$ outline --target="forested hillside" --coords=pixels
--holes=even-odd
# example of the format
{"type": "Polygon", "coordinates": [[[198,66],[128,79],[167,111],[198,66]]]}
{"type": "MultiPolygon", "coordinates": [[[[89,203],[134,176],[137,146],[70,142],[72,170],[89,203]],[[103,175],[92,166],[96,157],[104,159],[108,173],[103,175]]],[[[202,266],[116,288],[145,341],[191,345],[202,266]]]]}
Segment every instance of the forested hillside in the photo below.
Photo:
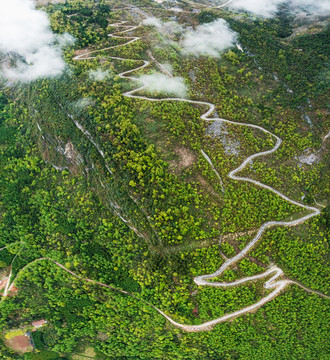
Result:
{"type": "Polygon", "coordinates": [[[76,38],[63,48],[66,67],[60,75],[21,82],[1,78],[0,97],[0,329],[0,359],[191,359],[329,359],[328,321],[326,315],[329,311],[329,122],[326,103],[329,81],[328,45],[329,29],[324,16],[300,19],[283,6],[273,17],[263,18],[229,8],[187,1],[159,4],[150,0],[118,1],[71,0],[42,6],[50,18],[52,32],[59,35],[67,33],[76,38]],[[193,54],[186,45],[202,34],[210,35],[219,25],[228,36],[229,45],[213,50],[196,43],[193,54]],[[9,345],[10,334],[17,329],[29,330],[34,350],[22,354],[9,345]],[[42,327],[31,330],[31,322],[47,320],[42,327]]]}

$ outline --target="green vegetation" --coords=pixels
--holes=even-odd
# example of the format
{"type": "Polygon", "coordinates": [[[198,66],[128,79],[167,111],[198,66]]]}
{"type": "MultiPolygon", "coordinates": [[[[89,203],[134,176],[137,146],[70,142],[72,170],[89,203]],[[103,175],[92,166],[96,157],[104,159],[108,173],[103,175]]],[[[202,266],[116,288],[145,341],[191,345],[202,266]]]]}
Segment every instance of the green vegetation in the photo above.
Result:
{"type": "MultiPolygon", "coordinates": [[[[206,111],[204,107],[178,101],[154,102],[124,97],[123,93],[137,86],[115,75],[142,65],[149,48],[160,63],[171,62],[174,76],[183,76],[189,88],[189,98],[214,103],[219,116],[234,121],[259,125],[283,139],[282,145],[274,154],[257,159],[240,174],[276,188],[295,200],[315,205],[314,199],[325,204],[329,191],[329,157],[323,137],[330,128],[325,116],[325,75],[327,27],[316,33],[288,37],[296,30],[293,21],[284,11],[274,19],[253,21],[222,10],[205,11],[182,16],[188,24],[210,22],[219,17],[224,17],[237,32],[245,53],[233,48],[218,59],[203,56],[196,58],[180,54],[167,37],[141,26],[128,36],[142,37],[129,45],[94,53],[96,59],[73,61],[74,52],[86,48],[93,50],[125,43],[124,39],[109,39],[107,34],[118,31],[109,24],[124,20],[136,25],[136,12],[129,10],[118,10],[119,3],[96,2],[89,0],[77,0],[47,6],[54,32],[70,32],[78,40],[64,53],[70,67],[62,76],[21,85],[14,88],[2,87],[0,94],[0,248],[10,245],[0,252],[0,270],[8,274],[11,267],[18,292],[7,297],[0,304],[0,330],[6,339],[9,330],[25,326],[38,319],[47,319],[48,324],[32,333],[36,351],[24,355],[24,360],[88,359],[327,359],[329,355],[326,314],[329,309],[329,300],[291,284],[276,298],[257,310],[216,326],[210,332],[190,333],[177,329],[147,303],[154,305],[180,323],[197,325],[253,304],[270,293],[260,280],[229,288],[197,287],[192,277],[216,271],[224,261],[223,256],[232,257],[246,246],[265,221],[299,218],[306,213],[273,193],[247,182],[232,181],[227,174],[239,166],[248,155],[274,148],[274,138],[256,129],[230,124],[223,126],[221,139],[200,116],[206,111]],[[134,297],[76,277],[52,262],[58,262],[77,275],[131,293],[134,297]],[[318,162],[308,165],[297,160],[306,152],[318,154],[318,162]],[[89,77],[89,70],[107,70],[109,75],[103,82],[89,77]],[[224,184],[224,193],[217,176],[203,156],[201,150],[209,156],[224,184]],[[310,129],[300,118],[307,111],[314,125],[310,129]],[[129,59],[124,61],[113,59],[109,56],[129,59]],[[314,108],[308,109],[307,97],[314,108]]],[[[225,272],[219,281],[229,281],[262,273],[272,262],[283,269],[285,276],[313,290],[329,295],[328,243],[329,231],[329,204],[320,215],[292,228],[277,227],[267,230],[248,255],[225,272]]],[[[22,359],[0,342],[0,360],[22,359]]],[[[148,66],[132,76],[158,69],[152,61],[148,66]]]]}
{"type": "Polygon", "coordinates": [[[24,356],[24,359],[29,360],[67,360],[67,358],[59,355],[58,353],[50,351],[43,351],[39,352],[29,353],[24,356]]]}
{"type": "Polygon", "coordinates": [[[6,333],[5,336],[6,339],[12,339],[12,338],[17,336],[24,335],[24,331],[20,329],[16,330],[13,330],[6,333]]]}

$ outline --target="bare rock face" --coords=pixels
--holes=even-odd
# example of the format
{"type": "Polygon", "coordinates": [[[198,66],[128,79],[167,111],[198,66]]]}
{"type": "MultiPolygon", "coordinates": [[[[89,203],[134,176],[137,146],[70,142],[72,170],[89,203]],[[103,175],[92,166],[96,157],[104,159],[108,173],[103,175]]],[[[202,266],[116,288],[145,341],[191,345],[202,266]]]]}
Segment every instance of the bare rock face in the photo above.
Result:
{"type": "Polygon", "coordinates": [[[82,158],[80,154],[75,150],[74,146],[70,140],[65,146],[64,153],[63,153],[66,158],[73,164],[79,165],[78,164],[82,163],[82,158]]]}
{"type": "MultiPolygon", "coordinates": [[[[226,125],[220,121],[215,121],[207,128],[206,133],[206,135],[208,135],[212,137],[219,138],[219,139],[224,147],[225,154],[230,155],[238,156],[240,151],[240,144],[239,140],[235,139],[228,131],[226,125]]],[[[215,113],[214,112],[215,116],[219,116],[215,113]]]]}

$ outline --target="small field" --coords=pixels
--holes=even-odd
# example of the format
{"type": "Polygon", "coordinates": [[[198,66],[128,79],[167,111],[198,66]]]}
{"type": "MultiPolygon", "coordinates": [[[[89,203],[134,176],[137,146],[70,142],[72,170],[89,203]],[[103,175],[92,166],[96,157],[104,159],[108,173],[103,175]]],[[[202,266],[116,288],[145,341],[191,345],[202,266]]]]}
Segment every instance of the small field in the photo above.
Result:
{"type": "Polygon", "coordinates": [[[86,360],[87,358],[94,359],[96,355],[95,350],[91,347],[86,347],[83,351],[77,354],[73,354],[71,357],[72,360],[86,360]]]}
{"type": "Polygon", "coordinates": [[[21,330],[15,331],[16,334],[20,331],[23,333],[23,336],[22,334],[18,335],[8,338],[7,337],[8,333],[6,336],[5,344],[10,348],[16,352],[20,353],[24,353],[28,352],[33,351],[33,348],[29,341],[28,337],[24,335],[23,331],[21,330]]]}

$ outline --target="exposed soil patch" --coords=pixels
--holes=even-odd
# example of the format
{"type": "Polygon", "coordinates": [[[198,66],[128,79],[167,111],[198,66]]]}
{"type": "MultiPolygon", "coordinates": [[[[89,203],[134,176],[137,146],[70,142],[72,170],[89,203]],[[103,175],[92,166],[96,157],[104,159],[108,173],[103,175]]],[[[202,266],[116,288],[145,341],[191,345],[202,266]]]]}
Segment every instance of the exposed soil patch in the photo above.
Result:
{"type": "Polygon", "coordinates": [[[102,341],[106,341],[109,337],[106,333],[102,332],[99,331],[97,335],[97,339],[98,339],[102,341]]]}
{"type": "Polygon", "coordinates": [[[196,157],[189,149],[182,147],[177,147],[173,149],[175,153],[178,157],[178,159],[170,161],[170,168],[175,171],[178,170],[189,167],[190,166],[196,161],[196,157]]]}
{"type": "Polygon", "coordinates": [[[89,55],[90,53],[90,49],[86,49],[88,48],[84,49],[77,50],[74,52],[74,56],[76,56],[89,55]]]}
{"type": "Polygon", "coordinates": [[[30,343],[28,337],[24,335],[20,335],[15,337],[14,337],[11,339],[6,339],[5,342],[6,346],[7,346],[16,352],[23,353],[25,353],[33,350],[33,348],[30,343]]]}
{"type": "Polygon", "coordinates": [[[257,232],[258,229],[253,229],[251,230],[246,231],[242,232],[239,232],[227,234],[222,236],[222,240],[224,240],[228,242],[235,240],[240,237],[249,235],[248,236],[252,235],[252,234],[257,232]]]}

